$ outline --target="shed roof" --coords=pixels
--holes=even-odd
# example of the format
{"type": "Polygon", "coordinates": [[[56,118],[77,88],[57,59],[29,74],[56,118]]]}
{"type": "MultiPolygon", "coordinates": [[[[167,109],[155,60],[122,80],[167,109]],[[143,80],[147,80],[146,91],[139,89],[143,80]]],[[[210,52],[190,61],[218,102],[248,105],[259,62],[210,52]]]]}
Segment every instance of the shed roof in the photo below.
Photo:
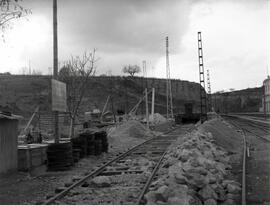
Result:
{"type": "Polygon", "coordinates": [[[0,119],[5,119],[16,120],[23,119],[23,117],[18,115],[12,115],[14,114],[8,115],[6,115],[0,112],[0,119]]]}

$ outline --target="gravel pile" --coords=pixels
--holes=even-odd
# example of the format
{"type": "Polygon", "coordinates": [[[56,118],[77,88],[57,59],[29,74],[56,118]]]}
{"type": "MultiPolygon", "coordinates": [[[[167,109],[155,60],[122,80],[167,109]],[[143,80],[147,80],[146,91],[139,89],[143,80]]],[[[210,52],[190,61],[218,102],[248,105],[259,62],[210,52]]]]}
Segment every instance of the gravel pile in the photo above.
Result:
{"type": "Polygon", "coordinates": [[[157,125],[167,122],[167,119],[160,114],[158,113],[154,113],[152,116],[152,114],[149,116],[149,120],[152,124],[157,125]]]}
{"type": "Polygon", "coordinates": [[[215,141],[211,133],[204,132],[196,130],[178,141],[177,145],[171,148],[165,157],[164,163],[160,171],[158,180],[154,181],[150,190],[146,195],[147,205],[152,205],[156,204],[163,205],[215,205],[229,205],[238,204],[240,196],[241,186],[239,183],[233,180],[227,180],[230,173],[231,167],[229,163],[229,154],[222,148],[212,143],[215,141]]]}
{"type": "Polygon", "coordinates": [[[242,148],[242,140],[243,138],[240,133],[235,130],[232,126],[221,118],[215,118],[199,126],[198,128],[200,132],[209,132],[213,135],[213,139],[216,145],[217,145],[223,148],[227,151],[235,153],[237,152],[241,152],[242,148]]]}
{"type": "Polygon", "coordinates": [[[115,127],[110,128],[107,132],[110,137],[124,137],[141,138],[145,138],[149,136],[150,136],[150,134],[149,132],[143,124],[138,121],[134,120],[130,120],[130,121],[123,122],[123,123],[115,127]]]}

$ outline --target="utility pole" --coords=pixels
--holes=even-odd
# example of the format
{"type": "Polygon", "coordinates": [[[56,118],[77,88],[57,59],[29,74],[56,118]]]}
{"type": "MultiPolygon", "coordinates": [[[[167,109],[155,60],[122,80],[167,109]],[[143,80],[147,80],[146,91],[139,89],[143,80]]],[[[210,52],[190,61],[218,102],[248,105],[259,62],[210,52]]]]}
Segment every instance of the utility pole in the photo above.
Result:
{"type": "MultiPolygon", "coordinates": [[[[142,93],[144,93],[146,87],[147,89],[148,85],[147,78],[146,63],[146,60],[143,60],[142,63],[142,69],[143,73],[142,71],[143,76],[142,81],[142,93]]],[[[145,110],[143,103],[141,106],[141,111],[142,115],[144,112],[144,108],[145,110]]]]}
{"type": "Polygon", "coordinates": [[[155,88],[152,88],[152,101],[151,114],[154,120],[154,114],[155,100],[155,88]]]}
{"type": "Polygon", "coordinates": [[[128,113],[129,105],[128,99],[127,88],[127,80],[125,76],[124,79],[124,85],[125,89],[124,87],[125,91],[125,113],[127,114],[128,113]]]}
{"type": "Polygon", "coordinates": [[[169,55],[169,40],[167,35],[166,40],[166,105],[167,111],[166,115],[168,120],[170,114],[171,116],[172,119],[173,117],[173,109],[172,96],[171,81],[170,76],[170,72],[169,55]]]}
{"type": "Polygon", "coordinates": [[[207,71],[207,78],[208,92],[208,111],[210,111],[211,113],[212,109],[212,97],[211,90],[210,77],[209,68],[207,71]]]}
{"type": "Polygon", "coordinates": [[[110,80],[110,88],[111,102],[111,107],[114,119],[115,124],[116,123],[116,119],[114,107],[113,92],[112,93],[113,84],[112,79],[112,75],[111,71],[109,72],[108,73],[110,77],[109,76],[110,80]]]}
{"type": "Polygon", "coordinates": [[[149,129],[149,116],[148,101],[148,92],[146,87],[145,89],[145,101],[146,105],[145,103],[146,107],[146,115],[147,129],[149,129]]]}
{"type": "Polygon", "coordinates": [[[29,70],[29,74],[30,76],[32,72],[31,71],[31,61],[29,59],[28,66],[29,70]]]}
{"type": "MultiPolygon", "coordinates": [[[[53,77],[56,81],[58,78],[58,44],[57,27],[57,0],[53,0],[53,72],[53,77]]],[[[59,143],[59,138],[58,121],[58,111],[54,111],[54,118],[55,122],[54,127],[55,139],[55,143],[59,143]]]]}
{"type": "Polygon", "coordinates": [[[203,122],[207,120],[207,109],[206,100],[207,100],[205,88],[204,68],[203,61],[203,56],[202,43],[201,32],[198,32],[198,47],[199,65],[199,75],[200,87],[200,91],[201,113],[201,122],[203,122]]]}
{"type": "Polygon", "coordinates": [[[145,79],[146,80],[145,87],[148,88],[147,74],[146,65],[146,61],[144,60],[142,61],[143,69],[143,76],[145,79]]]}

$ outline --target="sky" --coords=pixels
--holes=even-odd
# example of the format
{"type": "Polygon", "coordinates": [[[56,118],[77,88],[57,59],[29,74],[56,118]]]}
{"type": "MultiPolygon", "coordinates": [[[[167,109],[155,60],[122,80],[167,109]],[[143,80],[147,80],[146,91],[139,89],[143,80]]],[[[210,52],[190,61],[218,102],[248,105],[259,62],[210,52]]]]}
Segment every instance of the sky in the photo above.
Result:
{"type": "MultiPolygon", "coordinates": [[[[270,73],[270,0],[143,0],[58,0],[58,29],[59,61],[60,66],[72,56],[80,56],[86,51],[90,52],[96,47],[99,60],[96,64],[97,68],[96,75],[106,74],[123,75],[122,67],[129,64],[142,66],[142,61],[146,59],[147,77],[166,77],[165,45],[165,36],[169,37],[170,78],[199,82],[198,51],[197,32],[202,31],[202,40],[205,75],[206,80],[206,70],[209,69],[212,92],[234,88],[235,90],[261,86],[267,75],[267,65],[270,73]]],[[[14,74],[27,73],[29,69],[51,75],[53,65],[52,30],[52,0],[24,0],[22,4],[26,8],[31,9],[32,14],[12,22],[10,29],[5,30],[4,36],[0,41],[0,72],[10,72],[14,74]]]]}

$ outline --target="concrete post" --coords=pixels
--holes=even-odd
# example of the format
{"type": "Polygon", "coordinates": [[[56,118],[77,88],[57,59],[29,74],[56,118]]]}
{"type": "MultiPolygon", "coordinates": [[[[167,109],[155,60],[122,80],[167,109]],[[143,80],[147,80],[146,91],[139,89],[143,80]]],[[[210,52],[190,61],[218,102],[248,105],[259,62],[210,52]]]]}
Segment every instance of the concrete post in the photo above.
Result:
{"type": "MultiPolygon", "coordinates": [[[[53,78],[57,80],[58,78],[58,44],[57,27],[57,0],[53,0],[53,68],[54,70],[53,74],[53,78]]],[[[54,125],[55,143],[59,143],[59,138],[58,121],[58,111],[55,111],[54,114],[54,121],[55,119],[54,125]]]]}

